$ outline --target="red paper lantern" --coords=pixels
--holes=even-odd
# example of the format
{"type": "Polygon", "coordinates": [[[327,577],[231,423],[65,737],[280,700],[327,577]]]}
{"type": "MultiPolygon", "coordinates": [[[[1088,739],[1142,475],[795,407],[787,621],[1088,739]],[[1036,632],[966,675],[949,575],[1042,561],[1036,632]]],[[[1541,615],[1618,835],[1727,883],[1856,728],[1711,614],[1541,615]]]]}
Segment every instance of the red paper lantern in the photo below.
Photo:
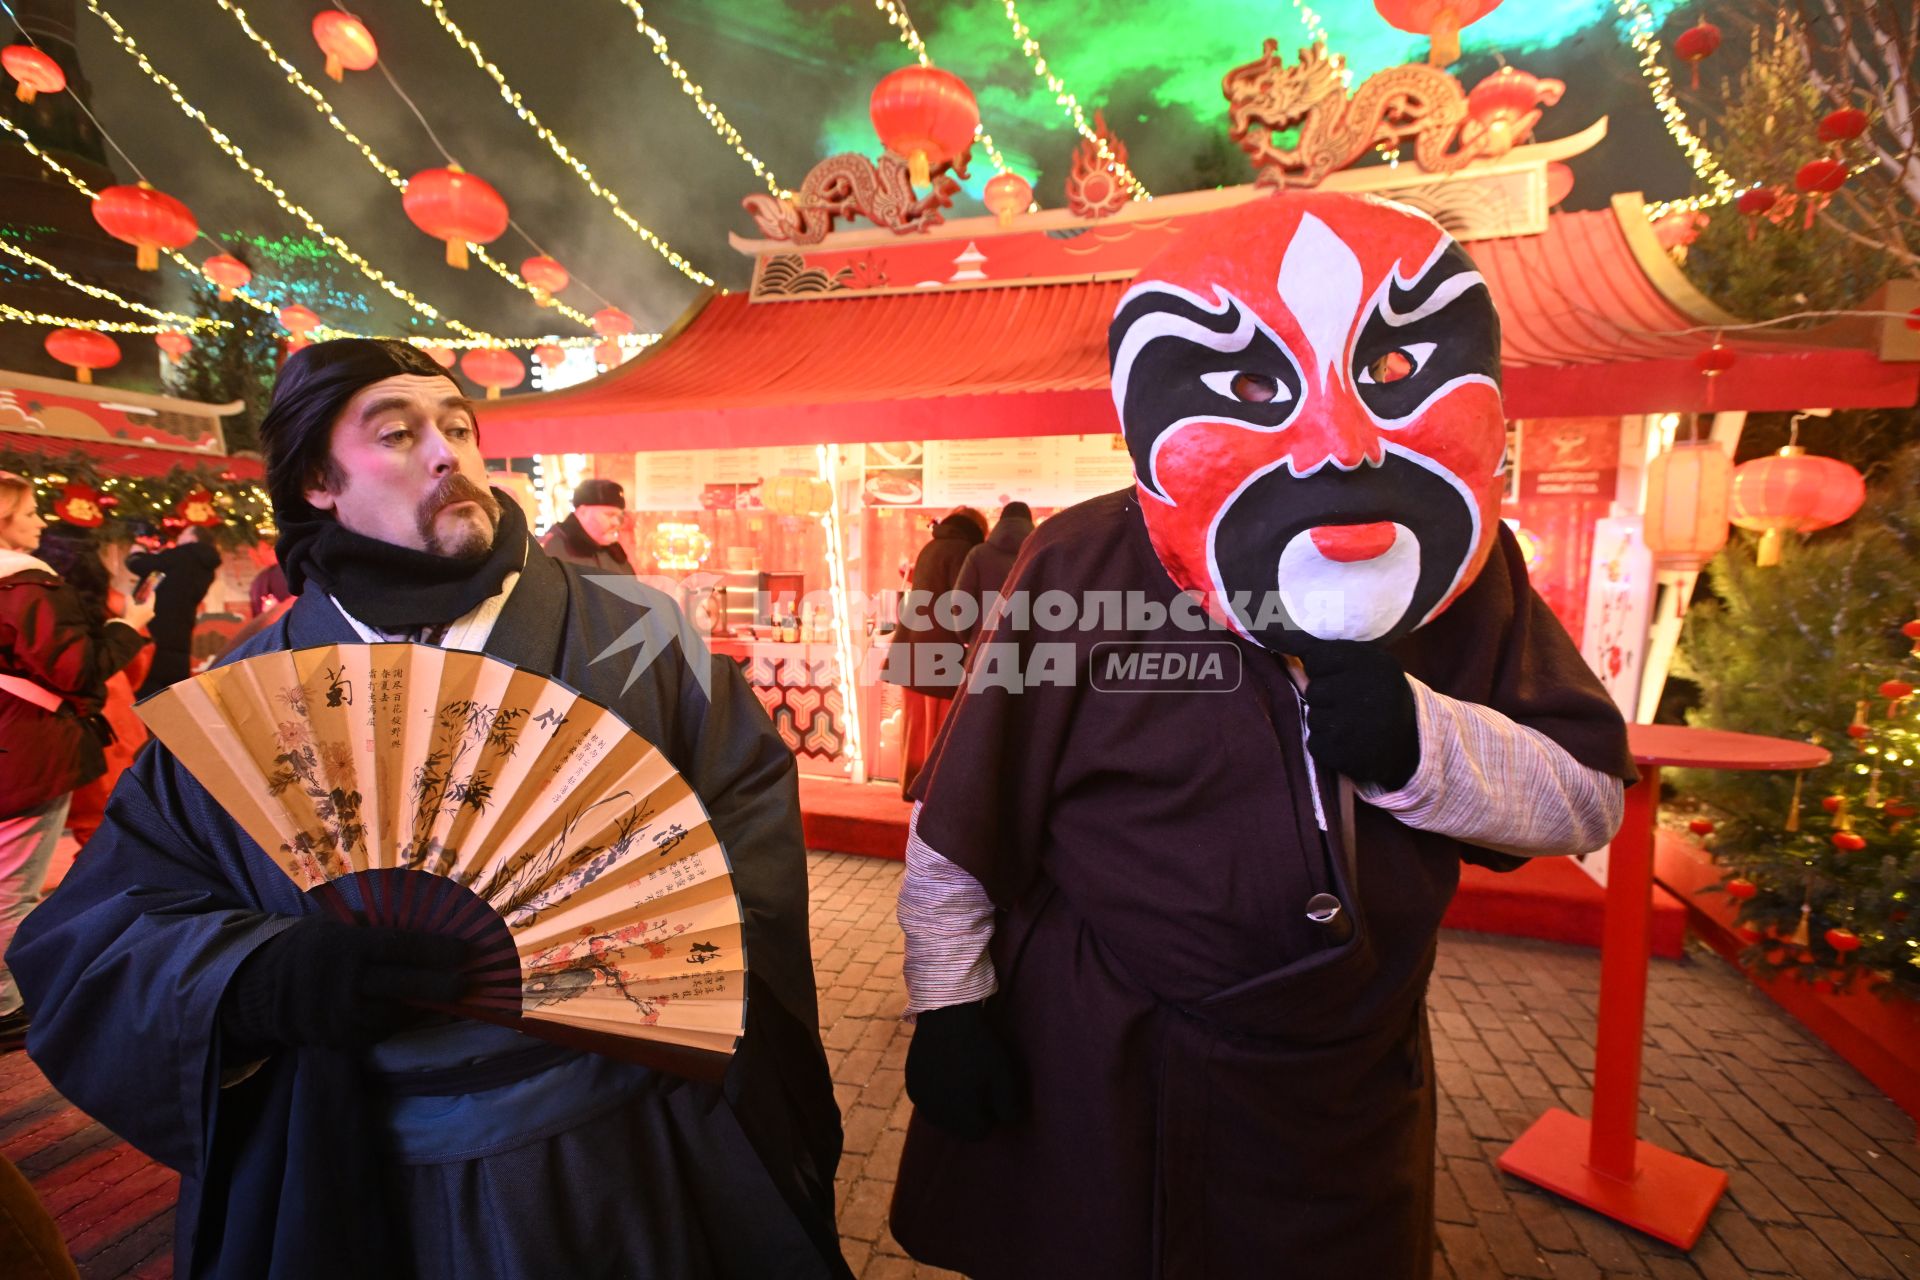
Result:
{"type": "Polygon", "coordinates": [[[1559,206],[1573,190],[1575,183],[1575,176],[1571,167],[1560,161],[1552,161],[1546,167],[1547,199],[1550,208],[1559,206]]]}
{"type": "Polygon", "coordinates": [[[175,330],[168,330],[155,334],[155,341],[160,350],[176,360],[183,359],[192,348],[192,338],[184,332],[175,330]]]}
{"type": "Polygon", "coordinates": [[[570,282],[570,275],[562,264],[550,257],[542,255],[528,258],[521,265],[520,272],[522,277],[532,289],[536,299],[542,306],[550,304],[553,296],[565,289],[570,282]]]}
{"type": "Polygon", "coordinates": [[[1851,831],[1838,831],[1831,836],[1831,841],[1835,848],[1842,852],[1858,852],[1866,847],[1866,842],[1864,838],[1851,831]]]}
{"type": "Polygon", "coordinates": [[[621,309],[608,307],[595,312],[589,319],[594,331],[605,338],[613,338],[632,333],[634,329],[634,323],[631,317],[621,309]]]}
{"type": "Polygon", "coordinates": [[[1727,371],[1737,363],[1737,353],[1717,340],[1711,346],[1697,353],[1694,358],[1695,365],[1706,377],[1713,378],[1727,371]]]}
{"type": "Polygon", "coordinates": [[[1820,158],[1806,163],[1798,169],[1794,181],[1797,189],[1810,195],[1819,194],[1831,194],[1844,185],[1848,175],[1847,167],[1843,162],[1830,158],[1820,158]]]}
{"type": "Polygon", "coordinates": [[[142,181],[132,186],[123,185],[106,188],[98,193],[92,205],[92,213],[97,223],[112,236],[137,247],[137,266],[142,270],[156,270],[159,248],[178,249],[192,242],[198,234],[197,220],[185,204],[142,181]]]}
{"type": "Polygon", "coordinates": [[[1765,214],[1775,207],[1779,199],[1779,194],[1774,188],[1761,186],[1753,188],[1741,193],[1736,199],[1736,207],[1741,214],[1755,217],[1765,214]]]}
{"type": "Polygon", "coordinates": [[[1840,927],[1827,929],[1824,936],[1827,943],[1835,952],[1846,953],[1851,952],[1861,947],[1861,939],[1851,931],[1840,927]]]}
{"type": "Polygon", "coordinates": [[[1897,680],[1890,680],[1882,683],[1878,689],[1880,696],[1889,700],[1888,717],[1892,719],[1897,713],[1898,703],[1914,694],[1914,686],[1908,682],[1897,680]]]}
{"type": "Polygon", "coordinates": [[[1674,49],[1677,56],[1692,65],[1692,88],[1699,89],[1699,63],[1716,52],[1721,43],[1722,34],[1719,28],[1703,17],[1692,27],[1680,34],[1674,41],[1674,49]]]}
{"type": "Polygon", "coordinates": [[[1674,210],[1652,223],[1657,240],[1662,247],[1670,251],[1690,245],[1696,240],[1700,232],[1710,221],[1710,215],[1697,210],[1674,210]]]}
{"type": "Polygon", "coordinates": [[[1376,10],[1393,27],[1410,33],[1427,35],[1431,42],[1428,63],[1434,66],[1445,66],[1457,61],[1460,55],[1459,30],[1485,16],[1499,5],[1500,0],[1374,0],[1376,10]]]}
{"type": "Polygon", "coordinates": [[[308,344],[310,331],[321,323],[319,316],[309,308],[298,304],[291,304],[281,307],[277,314],[280,322],[292,335],[290,350],[296,350],[308,344]]]}
{"type": "Polygon", "coordinates": [[[59,92],[67,85],[65,73],[49,55],[32,45],[10,45],[0,50],[0,65],[17,80],[16,98],[23,103],[32,103],[38,94],[59,92]]]}
{"type": "Polygon", "coordinates": [[[1511,66],[1504,66],[1479,82],[1468,94],[1468,117],[1482,128],[1495,149],[1492,154],[1499,155],[1529,139],[1541,106],[1556,104],[1565,92],[1564,81],[1538,78],[1527,72],[1511,66]]]}
{"type": "Polygon", "coordinates": [[[1690,819],[1687,825],[1691,833],[1702,837],[1712,834],[1715,829],[1713,822],[1702,818],[1690,819]]]}
{"type": "Polygon", "coordinates": [[[984,193],[984,202],[989,211],[996,215],[1001,226],[1008,226],[1020,212],[1025,211],[1032,203],[1033,193],[1030,183],[1018,174],[1006,172],[997,175],[987,183],[984,193]]]}
{"type": "Polygon", "coordinates": [[[624,352],[618,341],[608,340],[595,345],[593,352],[596,361],[607,370],[615,369],[623,363],[624,352]]]}
{"type": "Polygon", "coordinates": [[[1818,126],[1818,136],[1822,141],[1831,142],[1849,141],[1857,138],[1865,132],[1869,118],[1865,111],[1852,107],[1843,107],[1830,112],[1821,119],[1818,126]]]}
{"type": "Polygon", "coordinates": [[[410,220],[428,234],[446,242],[446,262],[461,270],[468,267],[468,243],[487,243],[499,237],[508,227],[509,211],[505,201],[490,184],[454,165],[441,169],[428,169],[412,176],[403,195],[403,209],[410,220]]]}
{"type": "Polygon", "coordinates": [[[483,347],[469,350],[460,360],[461,369],[473,382],[486,388],[486,399],[498,399],[501,389],[516,387],[524,380],[526,371],[520,359],[509,350],[483,347]]]}
{"type": "Polygon", "coordinates": [[[444,369],[453,369],[457,362],[457,355],[453,349],[445,346],[434,345],[424,348],[426,354],[444,369]]]}
{"type": "Polygon", "coordinates": [[[343,80],[343,70],[366,71],[378,62],[378,46],[365,25],[355,18],[339,10],[327,9],[313,17],[311,28],[314,40],[326,56],[325,73],[336,82],[343,80]]]}
{"type": "Polygon", "coordinates": [[[1863,503],[1865,494],[1863,477],[1857,470],[1839,460],[1809,455],[1800,446],[1786,446],[1775,456],[1753,460],[1734,468],[1731,503],[1733,524],[1763,534],[1757,560],[1762,567],[1777,564],[1784,532],[1808,532],[1832,526],[1850,517],[1863,503]]]}
{"type": "Polygon", "coordinates": [[[970,147],[980,122],[979,107],[971,90],[958,76],[935,67],[913,65],[891,72],[877,84],[870,98],[870,118],[882,143],[889,151],[908,162],[911,182],[922,187],[930,182],[932,173],[956,161],[970,147]]]}
{"type": "Polygon", "coordinates": [[[50,333],[44,341],[44,348],[53,359],[74,368],[77,382],[92,383],[92,370],[111,367],[120,361],[121,351],[115,340],[106,334],[92,330],[61,328],[50,333]]]}
{"type": "Polygon", "coordinates": [[[232,255],[221,253],[208,258],[202,265],[202,271],[217,288],[220,300],[224,301],[232,299],[235,290],[246,286],[252,280],[252,273],[245,263],[232,255]]]}
{"type": "Polygon", "coordinates": [[[1746,879],[1737,877],[1727,881],[1724,887],[1729,897],[1739,901],[1749,900],[1757,894],[1757,885],[1746,879]]]}
{"type": "Polygon", "coordinates": [[[533,357],[542,367],[550,370],[557,367],[565,361],[567,355],[565,348],[555,343],[541,343],[534,348],[533,357]]]}

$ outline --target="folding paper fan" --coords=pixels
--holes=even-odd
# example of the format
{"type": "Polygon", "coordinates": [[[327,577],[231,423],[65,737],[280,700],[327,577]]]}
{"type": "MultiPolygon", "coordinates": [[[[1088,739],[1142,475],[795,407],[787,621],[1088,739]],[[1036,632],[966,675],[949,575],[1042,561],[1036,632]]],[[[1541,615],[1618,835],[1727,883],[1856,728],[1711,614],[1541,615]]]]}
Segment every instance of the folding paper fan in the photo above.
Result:
{"type": "Polygon", "coordinates": [[[700,800],[658,749],[631,731],[614,713],[552,680],[480,654],[407,644],[342,644],[263,654],[202,673],[138,704],[141,718],[288,877],[339,918],[461,936],[473,944],[472,984],[455,1012],[692,1075],[716,1076],[743,1030],[747,986],[741,912],[729,864],[700,800]]]}

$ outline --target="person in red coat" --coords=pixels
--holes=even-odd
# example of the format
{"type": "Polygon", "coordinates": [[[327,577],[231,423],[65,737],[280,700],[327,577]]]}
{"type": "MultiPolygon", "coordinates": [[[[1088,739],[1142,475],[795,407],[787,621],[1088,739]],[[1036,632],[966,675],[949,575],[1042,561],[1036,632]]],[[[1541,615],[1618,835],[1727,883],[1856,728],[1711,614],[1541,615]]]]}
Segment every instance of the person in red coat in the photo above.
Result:
{"type": "MultiPolygon", "coordinates": [[[[78,592],[35,555],[47,522],[37,512],[31,482],[11,473],[0,472],[0,955],[4,953],[19,924],[40,900],[47,868],[64,826],[73,791],[105,773],[104,735],[95,724],[105,702],[107,678],[127,665],[149,641],[143,631],[153,612],[151,604],[129,605],[126,615],[109,621],[93,617],[78,592]]],[[[0,1050],[20,1047],[30,1018],[10,972],[0,963],[0,1050]]]]}

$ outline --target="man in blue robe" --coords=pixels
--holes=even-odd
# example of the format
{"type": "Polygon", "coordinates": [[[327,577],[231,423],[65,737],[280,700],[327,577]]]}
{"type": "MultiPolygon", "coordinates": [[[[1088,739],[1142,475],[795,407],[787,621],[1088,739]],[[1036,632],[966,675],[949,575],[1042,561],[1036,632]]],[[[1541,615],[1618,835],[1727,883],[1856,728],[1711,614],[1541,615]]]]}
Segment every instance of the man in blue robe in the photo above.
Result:
{"type": "Polygon", "coordinates": [[[23,927],[7,957],[35,1014],[28,1051],[63,1095],[182,1176],[175,1273],[185,1278],[428,1277],[845,1277],[831,1206],[841,1129],[818,1031],[807,922],[807,886],[793,761],[734,665],[673,641],[650,663],[598,659],[639,624],[655,635],[684,635],[671,601],[610,590],[542,554],[511,499],[487,491],[472,405],[440,367],[406,343],[352,339],[313,345],[288,360],[261,431],[284,566],[298,603],[233,656],[340,642],[404,640],[480,651],[556,678],[609,707],[663,752],[700,795],[734,866],[751,964],[745,1036],[721,1083],[709,1083],[532,1039],[500,1026],[420,1015],[417,1002],[458,998],[462,949],[445,938],[334,922],[291,882],[163,745],[151,744],[119,784],[85,859],[23,927]]]}

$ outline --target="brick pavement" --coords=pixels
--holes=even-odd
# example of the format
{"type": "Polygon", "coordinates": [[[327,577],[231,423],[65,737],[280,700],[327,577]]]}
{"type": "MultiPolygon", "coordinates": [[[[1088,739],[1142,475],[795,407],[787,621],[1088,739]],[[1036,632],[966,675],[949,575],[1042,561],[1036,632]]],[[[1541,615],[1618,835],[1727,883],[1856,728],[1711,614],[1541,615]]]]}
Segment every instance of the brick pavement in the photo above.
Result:
{"type": "MultiPolygon", "coordinates": [[[[1912,1121],[1709,952],[1681,964],[1655,962],[1650,984],[1642,1136],[1730,1171],[1732,1186],[1692,1254],[1683,1254],[1498,1172],[1492,1158],[1547,1105],[1587,1113],[1598,968],[1594,953],[1541,943],[1453,932],[1444,936],[1431,1001],[1440,1097],[1437,1280],[1800,1277],[1804,1280],[1920,1277],[1920,1150],[1912,1121]]],[[[817,853],[812,856],[813,933],[823,1029],[847,1136],[837,1189],[845,1254],[862,1280],[949,1276],[905,1259],[884,1220],[908,1114],[902,1076],[909,1029],[900,1022],[902,942],[892,914],[901,863],[817,853]]],[[[26,1171],[56,1214],[89,1280],[167,1277],[174,1180],[57,1099],[22,1054],[0,1056],[0,1148],[26,1171]]]]}

